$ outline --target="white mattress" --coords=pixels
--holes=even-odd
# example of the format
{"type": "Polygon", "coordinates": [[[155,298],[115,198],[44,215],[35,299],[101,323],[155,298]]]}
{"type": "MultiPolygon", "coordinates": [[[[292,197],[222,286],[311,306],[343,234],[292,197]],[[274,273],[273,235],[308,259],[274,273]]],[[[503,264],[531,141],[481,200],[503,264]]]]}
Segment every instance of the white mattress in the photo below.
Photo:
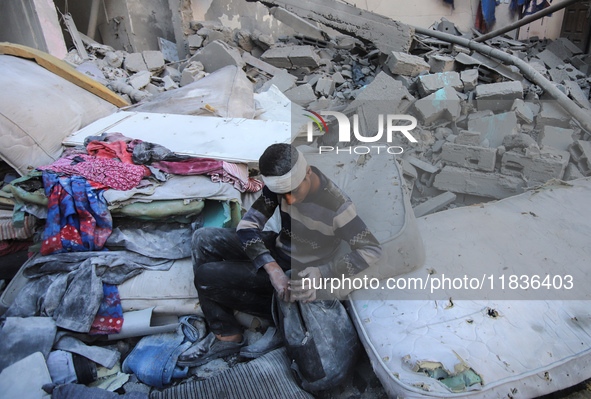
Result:
{"type": "Polygon", "coordinates": [[[351,294],[351,310],[355,324],[375,370],[391,398],[532,398],[569,387],[591,377],[591,308],[588,269],[591,264],[591,178],[571,182],[572,188],[559,183],[496,202],[437,213],[417,220],[426,250],[426,265],[402,277],[434,278],[467,276],[473,278],[491,275],[498,285],[493,289],[459,291],[452,289],[430,292],[420,289],[392,290],[383,285],[373,292],[359,290],[351,294]],[[574,288],[570,290],[508,288],[508,279],[504,291],[499,287],[501,275],[561,275],[572,274],[574,288]],[[437,379],[461,377],[467,387],[452,383],[453,390],[437,379]],[[430,377],[424,370],[433,370],[430,377]]]}

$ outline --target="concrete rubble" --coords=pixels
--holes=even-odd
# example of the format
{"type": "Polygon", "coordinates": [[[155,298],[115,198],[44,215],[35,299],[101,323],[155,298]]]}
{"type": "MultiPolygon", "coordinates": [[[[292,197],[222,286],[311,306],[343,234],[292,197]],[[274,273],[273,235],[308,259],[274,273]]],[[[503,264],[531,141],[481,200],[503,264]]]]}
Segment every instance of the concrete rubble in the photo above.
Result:
{"type": "MultiPolygon", "coordinates": [[[[538,86],[523,76],[520,71],[471,50],[416,34],[410,26],[364,11],[355,16],[348,4],[338,3],[336,11],[320,0],[308,2],[267,0],[269,15],[298,32],[292,36],[263,34],[256,29],[232,29],[216,21],[192,21],[184,33],[190,55],[184,60],[169,62],[160,51],[126,52],[106,46],[86,46],[89,60],[81,60],[76,49],[70,52],[65,60],[78,68],[85,62],[93,63],[108,87],[132,104],[148,102],[162,92],[170,92],[191,84],[228,65],[234,65],[245,72],[256,93],[262,93],[274,86],[295,104],[315,112],[333,111],[359,115],[361,136],[373,136],[380,126],[378,116],[386,114],[413,115],[419,124],[411,133],[418,141],[414,143],[401,136],[386,144],[402,146],[405,151],[399,158],[411,196],[415,216],[419,217],[443,210],[512,196],[553,179],[568,180],[591,176],[591,134],[585,130],[538,86]],[[343,16],[338,20],[329,18],[333,12],[343,16]],[[364,23],[373,29],[358,29],[364,23]]],[[[491,47],[518,55],[558,86],[581,108],[590,111],[591,58],[566,39],[548,40],[530,39],[521,41],[489,39],[491,47]]],[[[232,366],[236,359],[220,361],[216,370],[202,369],[193,372],[201,379],[232,366]]],[[[147,389],[136,380],[125,383],[124,392],[147,389]]],[[[336,145],[333,133],[325,135],[313,144],[336,145]]],[[[462,34],[452,24],[447,23],[440,30],[462,34]]],[[[294,144],[308,144],[300,133],[294,144]]]]}

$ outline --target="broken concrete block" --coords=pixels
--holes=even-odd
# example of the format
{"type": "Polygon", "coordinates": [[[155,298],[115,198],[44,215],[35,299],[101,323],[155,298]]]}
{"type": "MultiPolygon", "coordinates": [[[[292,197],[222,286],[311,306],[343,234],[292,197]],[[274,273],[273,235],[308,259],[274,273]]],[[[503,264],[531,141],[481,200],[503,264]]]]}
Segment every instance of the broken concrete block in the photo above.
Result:
{"type": "Polygon", "coordinates": [[[441,159],[444,163],[455,166],[465,167],[465,168],[492,172],[494,171],[497,151],[496,148],[484,148],[475,146],[463,145],[459,144],[445,143],[442,149],[441,159]]]}
{"type": "Polygon", "coordinates": [[[171,76],[168,75],[168,76],[163,77],[164,89],[165,91],[172,90],[179,88],[179,85],[173,80],[171,76]]]}
{"type": "Polygon", "coordinates": [[[454,58],[446,56],[439,55],[435,55],[430,57],[429,58],[430,71],[433,75],[433,73],[439,73],[453,71],[455,62],[454,58]]]}
{"type": "Polygon", "coordinates": [[[491,198],[500,199],[519,194],[523,192],[525,187],[525,182],[521,178],[494,173],[489,173],[477,171],[451,166],[445,166],[441,172],[436,175],[433,185],[440,190],[491,198]]]}
{"type": "Polygon", "coordinates": [[[463,145],[474,146],[479,146],[481,139],[481,134],[478,132],[473,132],[466,130],[461,130],[454,141],[454,143],[463,145]]]}
{"type": "Polygon", "coordinates": [[[255,44],[265,51],[272,47],[275,43],[275,41],[270,35],[264,34],[258,30],[254,30],[251,35],[251,38],[255,44]]]}
{"type": "Polygon", "coordinates": [[[311,23],[295,14],[282,7],[274,7],[270,9],[270,14],[283,23],[292,28],[300,35],[315,39],[322,40],[326,39],[321,29],[319,28],[317,23],[311,23]]]}
{"type": "Polygon", "coordinates": [[[261,56],[261,60],[278,68],[291,68],[292,64],[289,58],[291,51],[291,47],[275,47],[269,49],[261,56]]]}
{"type": "Polygon", "coordinates": [[[319,65],[319,57],[314,50],[314,47],[310,46],[292,46],[289,55],[289,59],[294,68],[303,67],[308,67],[317,68],[319,65]]]}
{"type": "Polygon", "coordinates": [[[573,137],[574,131],[571,129],[567,129],[551,126],[544,126],[538,138],[538,144],[545,146],[549,146],[557,149],[563,151],[568,151],[568,148],[572,145],[574,140],[573,137]]]}
{"type": "Polygon", "coordinates": [[[466,92],[471,91],[475,89],[478,83],[478,79],[479,75],[478,73],[478,69],[472,69],[470,70],[465,70],[461,72],[460,77],[461,80],[464,86],[464,92],[466,92]]]}
{"type": "Polygon", "coordinates": [[[553,101],[548,102],[543,102],[540,112],[535,119],[537,127],[540,128],[547,125],[566,128],[570,128],[570,121],[572,117],[558,104],[553,101]]]}
{"type": "Polygon", "coordinates": [[[403,159],[415,167],[424,171],[425,172],[432,174],[437,173],[440,169],[427,162],[421,160],[415,157],[411,156],[408,156],[403,159]]]}
{"type": "Polygon", "coordinates": [[[148,83],[144,89],[145,90],[152,95],[156,95],[159,94],[164,91],[164,88],[159,87],[151,83],[148,83]]]}
{"type": "Polygon", "coordinates": [[[588,99],[586,95],[577,83],[578,82],[568,81],[563,83],[567,87],[569,97],[573,99],[573,100],[578,106],[587,110],[591,110],[591,104],[588,99]]]}
{"type": "Polygon", "coordinates": [[[503,154],[501,162],[501,173],[507,175],[523,177],[527,180],[530,186],[539,183],[544,183],[551,179],[562,179],[567,165],[569,161],[569,153],[552,150],[543,149],[538,157],[531,157],[512,151],[508,151],[503,154]]]}
{"type": "Polygon", "coordinates": [[[148,71],[148,67],[145,63],[142,53],[129,53],[125,58],[124,62],[124,66],[127,71],[131,73],[135,73],[141,71],[148,71]]]}
{"type": "Polygon", "coordinates": [[[431,66],[421,57],[411,55],[406,53],[393,51],[389,55],[384,65],[388,67],[392,74],[402,75],[414,77],[418,75],[422,72],[429,71],[431,66]]]}
{"type": "Polygon", "coordinates": [[[516,133],[516,134],[505,136],[502,141],[502,146],[506,151],[516,149],[522,150],[527,149],[539,149],[538,145],[534,139],[528,135],[523,133],[516,133]]]}
{"type": "Polygon", "coordinates": [[[189,62],[196,61],[200,62],[203,64],[205,72],[210,73],[229,65],[234,65],[241,69],[243,68],[245,64],[238,50],[224,42],[216,40],[210,43],[203,48],[189,59],[189,62]]]}
{"type": "Polygon", "coordinates": [[[170,76],[174,82],[175,81],[178,84],[181,80],[181,72],[177,69],[169,66],[165,66],[165,68],[162,74],[160,75],[163,77],[170,76]]]}
{"type": "Polygon", "coordinates": [[[199,35],[195,34],[196,35],[191,35],[187,37],[187,40],[189,48],[193,55],[202,45],[203,43],[203,37],[199,35]]]}
{"type": "Polygon", "coordinates": [[[554,53],[547,49],[535,55],[535,57],[536,57],[541,61],[548,67],[552,69],[557,67],[563,64],[563,60],[557,57],[554,53]]]}
{"type": "Polygon", "coordinates": [[[566,168],[565,173],[563,177],[563,180],[568,181],[586,177],[579,171],[579,170],[575,164],[571,163],[569,163],[566,168]]]}
{"type": "Polygon", "coordinates": [[[134,89],[139,90],[145,87],[150,83],[151,79],[151,75],[149,71],[140,71],[129,78],[128,82],[134,89]]]}
{"type": "Polygon", "coordinates": [[[457,72],[445,72],[443,73],[438,73],[426,75],[422,75],[418,77],[418,81],[417,83],[419,92],[423,98],[424,97],[433,93],[442,88],[449,86],[457,90],[462,90],[463,86],[460,76],[457,72]]]}
{"type": "Polygon", "coordinates": [[[337,86],[338,85],[345,83],[346,81],[342,74],[339,72],[335,72],[331,77],[337,86]]]}
{"type": "Polygon", "coordinates": [[[287,97],[293,102],[305,108],[312,102],[316,100],[316,96],[313,89],[311,85],[307,84],[304,84],[289,90],[284,93],[286,97],[287,97]]]}
{"type": "Polygon", "coordinates": [[[159,72],[163,70],[165,65],[164,57],[161,51],[146,50],[142,52],[143,57],[146,65],[149,71],[154,72],[159,72]]]}
{"type": "Polygon", "coordinates": [[[532,111],[525,103],[522,99],[515,99],[511,107],[511,111],[514,111],[520,120],[527,124],[532,124],[534,120],[534,116],[532,111]]]}
{"type": "Polygon", "coordinates": [[[439,120],[452,121],[456,120],[461,115],[461,108],[460,99],[455,90],[450,87],[445,87],[420,100],[416,101],[414,105],[417,115],[421,122],[427,125],[439,120]]]}
{"type": "Polygon", "coordinates": [[[180,86],[184,86],[194,82],[206,76],[206,74],[204,71],[204,67],[202,63],[197,61],[191,61],[183,70],[181,75],[180,86]]]}
{"type": "Polygon", "coordinates": [[[486,139],[489,141],[490,147],[497,147],[502,145],[504,136],[512,135],[517,133],[517,117],[515,112],[508,112],[500,114],[484,117],[469,119],[468,126],[468,130],[481,133],[481,141],[486,139]]]}
{"type": "Polygon", "coordinates": [[[123,57],[119,53],[121,52],[114,52],[110,51],[105,54],[104,61],[105,59],[109,66],[116,68],[120,68],[123,62],[123,57]]]}
{"type": "Polygon", "coordinates": [[[264,84],[258,92],[264,92],[268,90],[271,85],[275,85],[281,92],[284,92],[291,89],[295,87],[296,85],[297,78],[284,70],[280,70],[275,76],[264,84]]]}
{"type": "Polygon", "coordinates": [[[328,78],[320,78],[317,83],[315,87],[315,90],[318,95],[325,96],[330,96],[334,93],[335,87],[335,83],[332,79],[328,78]]]}
{"type": "Polygon", "coordinates": [[[423,203],[413,208],[414,214],[416,218],[421,217],[438,211],[442,209],[456,200],[456,195],[448,191],[430,199],[423,203]]]}
{"type": "Polygon", "coordinates": [[[251,35],[249,31],[245,30],[238,30],[240,31],[236,32],[234,40],[238,46],[244,50],[249,52],[252,51],[254,44],[251,38],[251,35]]]}
{"type": "Polygon", "coordinates": [[[573,160],[577,165],[581,173],[585,176],[591,175],[591,142],[586,141],[582,140],[578,140],[569,148],[569,152],[573,160]]]}
{"type": "Polygon", "coordinates": [[[523,86],[520,82],[512,81],[510,82],[506,82],[478,85],[475,91],[475,96],[478,110],[490,110],[494,112],[509,111],[515,99],[523,99],[523,86]]]}

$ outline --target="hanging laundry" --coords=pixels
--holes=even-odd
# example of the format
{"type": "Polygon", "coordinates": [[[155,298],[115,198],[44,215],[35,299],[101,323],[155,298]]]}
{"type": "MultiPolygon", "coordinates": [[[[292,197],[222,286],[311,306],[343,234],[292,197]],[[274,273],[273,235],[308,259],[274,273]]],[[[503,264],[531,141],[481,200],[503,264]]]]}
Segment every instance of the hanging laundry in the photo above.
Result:
{"type": "Polygon", "coordinates": [[[475,24],[476,29],[480,32],[483,33],[490,31],[496,20],[495,15],[496,0],[482,0],[479,2],[475,24]]]}
{"type": "Polygon", "coordinates": [[[81,251],[92,251],[101,250],[112,230],[112,219],[101,191],[105,186],[88,181],[82,177],[78,176],[67,177],[58,175],[49,171],[43,171],[43,179],[45,193],[48,198],[48,215],[42,241],[41,254],[46,255],[55,253],[81,251]]]}
{"type": "Polygon", "coordinates": [[[73,155],[61,158],[49,165],[38,167],[37,169],[63,173],[65,174],[81,176],[91,181],[99,183],[111,188],[124,191],[137,187],[144,176],[149,176],[149,170],[143,166],[120,162],[112,159],[101,159],[93,156],[80,154],[82,155],[73,155]]]}

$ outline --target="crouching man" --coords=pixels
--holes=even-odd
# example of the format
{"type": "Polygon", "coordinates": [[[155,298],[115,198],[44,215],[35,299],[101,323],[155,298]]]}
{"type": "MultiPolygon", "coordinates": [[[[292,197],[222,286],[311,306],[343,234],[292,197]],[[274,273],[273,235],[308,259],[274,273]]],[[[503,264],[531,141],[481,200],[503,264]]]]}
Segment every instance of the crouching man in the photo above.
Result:
{"type": "Polygon", "coordinates": [[[292,268],[298,271],[297,276],[314,281],[321,278],[346,276],[350,277],[367,268],[381,257],[381,246],[358,215],[350,199],[318,169],[308,165],[302,153],[289,144],[274,144],[267,148],[259,160],[259,167],[265,185],[260,196],[246,213],[236,229],[202,228],[194,232],[192,253],[195,281],[202,309],[211,334],[191,347],[179,357],[179,366],[198,366],[216,358],[240,352],[241,356],[254,358],[280,346],[282,342],[275,328],[271,326],[262,339],[253,345],[245,347],[241,327],[234,316],[234,309],[271,320],[271,302],[274,290],[282,301],[312,301],[317,297],[314,289],[295,280],[291,282],[286,272],[292,268]],[[281,229],[279,234],[262,230],[279,206],[281,229]],[[336,260],[335,254],[342,240],[349,245],[351,252],[336,260]]]}

